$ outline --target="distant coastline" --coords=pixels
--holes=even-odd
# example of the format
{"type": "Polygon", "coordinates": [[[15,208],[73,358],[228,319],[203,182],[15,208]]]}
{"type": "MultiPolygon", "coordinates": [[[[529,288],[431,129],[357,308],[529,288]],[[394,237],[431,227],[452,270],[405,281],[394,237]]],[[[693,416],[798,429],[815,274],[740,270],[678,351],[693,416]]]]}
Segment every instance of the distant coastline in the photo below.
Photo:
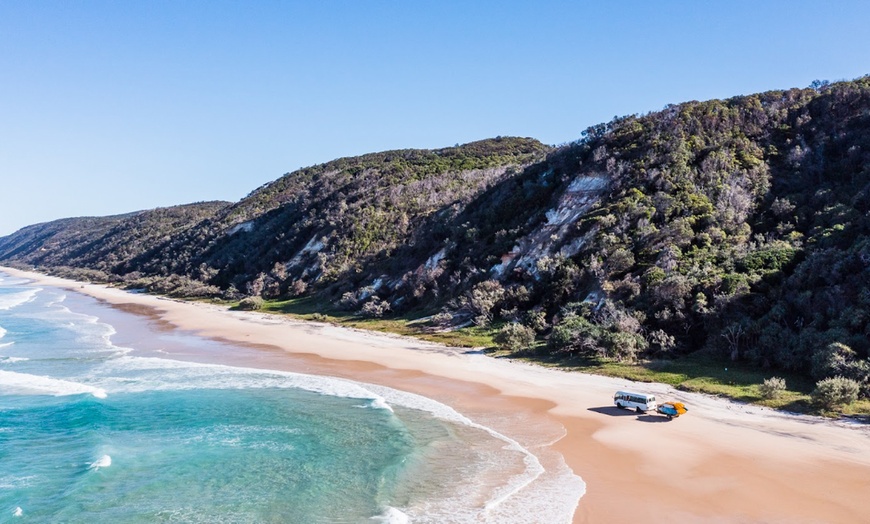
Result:
{"type": "MultiPolygon", "coordinates": [[[[633,384],[625,380],[556,371],[408,339],[250,313],[229,311],[218,306],[178,301],[0,267],[2,272],[83,293],[126,311],[150,315],[161,323],[204,336],[260,347],[263,360],[286,369],[351,378],[423,395],[447,404],[463,414],[477,414],[504,421],[499,430],[509,437],[534,442],[535,432],[511,424],[511,414],[521,413],[548,428],[537,444],[545,467],[562,457],[569,467],[586,482],[586,492],[576,509],[573,522],[685,522],[714,520],[780,520],[792,522],[857,522],[870,512],[870,502],[863,493],[870,470],[870,429],[807,416],[796,416],[678,391],[659,384],[633,384]],[[649,390],[661,399],[681,400],[691,407],[689,414],[669,422],[662,417],[621,412],[612,407],[612,392],[625,388],[649,390]],[[565,428],[553,438],[553,427],[565,428]]],[[[215,361],[232,360],[233,355],[213,355],[215,361]]]]}

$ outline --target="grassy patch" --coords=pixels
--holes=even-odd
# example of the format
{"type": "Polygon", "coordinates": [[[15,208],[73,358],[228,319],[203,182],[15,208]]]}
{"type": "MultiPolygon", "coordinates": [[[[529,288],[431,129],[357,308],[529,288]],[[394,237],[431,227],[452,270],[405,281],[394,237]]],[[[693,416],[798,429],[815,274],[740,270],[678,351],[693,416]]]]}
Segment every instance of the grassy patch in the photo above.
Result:
{"type": "MultiPolygon", "coordinates": [[[[815,412],[810,401],[810,393],[815,385],[807,377],[780,372],[769,372],[730,362],[726,363],[702,353],[697,353],[677,359],[644,361],[634,364],[616,362],[603,359],[575,357],[564,359],[523,355],[512,355],[548,366],[574,371],[610,376],[640,382],[663,383],[684,391],[698,392],[783,410],[804,413],[815,412]],[[777,399],[769,400],[762,397],[759,387],[770,376],[779,376],[786,380],[787,388],[777,399]]],[[[858,402],[849,407],[845,414],[870,415],[870,400],[863,405],[858,402]]]]}
{"type": "Polygon", "coordinates": [[[842,409],[842,414],[851,417],[853,417],[866,423],[870,423],[870,399],[860,399],[847,406],[842,409]]]}
{"type": "Polygon", "coordinates": [[[449,331],[439,331],[434,329],[427,320],[429,316],[427,312],[412,311],[400,316],[387,319],[368,318],[336,307],[331,302],[313,297],[305,297],[278,301],[266,301],[260,311],[267,313],[285,314],[297,319],[326,322],[340,326],[408,336],[455,347],[490,347],[494,345],[492,338],[497,331],[494,327],[483,328],[476,326],[471,326],[449,331]]]}
{"type": "MultiPolygon", "coordinates": [[[[345,327],[409,336],[454,347],[471,347],[484,348],[492,357],[508,357],[522,359],[548,367],[621,378],[639,382],[664,383],[681,390],[708,394],[782,410],[803,413],[819,413],[811,404],[810,395],[815,385],[809,378],[780,371],[771,372],[757,369],[738,363],[724,362],[710,355],[700,352],[677,359],[644,361],[632,364],[595,358],[574,356],[564,357],[544,354],[545,343],[541,341],[532,350],[517,354],[497,349],[492,338],[498,332],[499,324],[488,327],[471,326],[449,331],[437,331],[429,324],[427,312],[410,312],[402,316],[385,319],[366,318],[338,308],[330,302],[311,297],[277,301],[266,301],[260,311],[266,313],[285,314],[294,318],[326,322],[345,327]],[[759,389],[764,380],[777,375],[786,380],[787,389],[775,399],[763,399],[759,389]]],[[[842,413],[821,413],[830,416],[844,415],[870,420],[870,400],[861,400],[843,408],[842,413]]]]}

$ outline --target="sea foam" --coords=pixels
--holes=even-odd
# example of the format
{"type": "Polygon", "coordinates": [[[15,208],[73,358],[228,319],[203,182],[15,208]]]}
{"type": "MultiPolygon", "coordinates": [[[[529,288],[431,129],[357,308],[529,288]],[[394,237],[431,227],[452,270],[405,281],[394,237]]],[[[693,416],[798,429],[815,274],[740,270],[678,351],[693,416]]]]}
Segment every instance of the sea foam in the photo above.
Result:
{"type": "Polygon", "coordinates": [[[8,294],[0,295],[0,310],[9,310],[28,302],[34,299],[39,292],[42,291],[42,288],[33,288],[22,291],[8,294]]]}
{"type": "Polygon", "coordinates": [[[128,353],[129,349],[116,347],[111,341],[111,337],[117,333],[116,329],[110,324],[100,321],[99,317],[73,311],[61,303],[64,300],[55,300],[45,304],[45,308],[30,314],[32,317],[51,322],[58,326],[75,333],[77,341],[90,352],[101,352],[107,350],[117,350],[128,353]]]}
{"type": "Polygon", "coordinates": [[[486,514],[537,479],[545,470],[536,456],[513,439],[502,434],[489,427],[474,422],[452,408],[444,404],[424,396],[366,383],[366,387],[378,393],[394,404],[426,412],[438,418],[451,422],[468,426],[485,432],[497,439],[505,442],[505,449],[523,454],[523,461],[525,465],[525,471],[511,478],[503,485],[497,489],[484,508],[486,514]]]}
{"type": "Polygon", "coordinates": [[[103,363],[91,378],[108,390],[122,392],[166,391],[198,389],[265,389],[269,388],[298,389],[335,397],[363,399],[370,401],[371,407],[392,410],[385,399],[359,383],[333,377],[302,374],[291,372],[197,363],[150,357],[135,357],[127,355],[111,359],[103,363]]]}
{"type": "Polygon", "coordinates": [[[104,455],[100,457],[100,458],[89,465],[89,469],[93,471],[97,471],[101,468],[106,468],[112,465],[112,460],[110,455],[104,455]]]}
{"type": "Polygon", "coordinates": [[[0,370],[0,383],[6,391],[21,393],[28,393],[47,394],[57,396],[63,396],[87,393],[101,399],[107,397],[106,391],[100,388],[75,382],[47,377],[0,370]]]}
{"type": "Polygon", "coordinates": [[[378,521],[387,524],[408,524],[410,521],[408,515],[393,507],[388,507],[383,514],[371,518],[370,520],[378,521]]]}
{"type": "MultiPolygon", "coordinates": [[[[372,384],[361,383],[333,377],[301,374],[291,372],[198,363],[148,357],[136,357],[127,355],[104,362],[98,376],[91,376],[91,381],[113,392],[138,392],[158,390],[295,388],[336,397],[364,399],[369,401],[368,407],[393,411],[393,405],[425,412],[442,420],[479,430],[504,443],[503,448],[506,452],[519,454],[523,465],[522,471],[511,476],[491,491],[484,507],[475,510],[467,517],[484,522],[513,522],[522,521],[517,512],[525,512],[532,520],[545,515],[550,522],[569,522],[576,506],[585,491],[585,483],[561,460],[551,459],[552,465],[545,469],[537,455],[515,440],[489,427],[476,422],[444,404],[427,397],[372,384]],[[543,499],[533,494],[543,491],[553,496],[543,499]],[[104,375],[106,382],[101,382],[99,375],[104,375]],[[558,500],[561,504],[553,504],[552,500],[558,500]]],[[[398,518],[405,513],[397,511],[377,518],[389,522],[406,522],[398,518]]]]}

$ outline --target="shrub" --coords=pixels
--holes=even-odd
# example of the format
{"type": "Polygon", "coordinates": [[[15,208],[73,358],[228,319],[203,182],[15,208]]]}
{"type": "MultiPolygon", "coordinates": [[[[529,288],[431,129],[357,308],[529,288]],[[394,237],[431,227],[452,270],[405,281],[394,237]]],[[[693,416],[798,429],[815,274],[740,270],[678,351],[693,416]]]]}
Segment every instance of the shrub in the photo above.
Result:
{"type": "Polygon", "coordinates": [[[498,345],[500,349],[513,351],[517,351],[529,348],[535,342],[535,332],[532,328],[516,322],[512,322],[507,324],[495,335],[494,340],[498,345]]]}
{"type": "Polygon", "coordinates": [[[254,297],[247,297],[243,299],[239,302],[238,308],[239,310],[250,311],[260,310],[264,304],[264,300],[260,297],[256,296],[254,297]]]}
{"type": "Polygon", "coordinates": [[[859,385],[856,381],[838,376],[837,377],[827,378],[817,382],[816,387],[812,394],[813,403],[825,409],[832,409],[853,402],[857,399],[859,391],[859,385]]]}
{"type": "Polygon", "coordinates": [[[293,281],[293,282],[289,288],[289,291],[292,296],[300,296],[305,294],[308,288],[308,284],[300,279],[298,279],[293,281]]]}
{"type": "Polygon", "coordinates": [[[535,309],[527,312],[526,315],[526,323],[538,333],[542,333],[549,328],[546,318],[546,313],[540,309],[535,309]]]}
{"type": "Polygon", "coordinates": [[[356,296],[354,292],[349,291],[344,293],[339,301],[338,305],[342,308],[347,310],[351,310],[355,308],[359,305],[359,301],[356,296]]]}
{"type": "Polygon", "coordinates": [[[772,377],[768,379],[765,379],[759,387],[761,395],[764,399],[772,400],[778,398],[782,392],[786,389],[786,383],[784,379],[779,377],[772,377]]]}
{"type": "Polygon", "coordinates": [[[500,282],[493,280],[487,280],[477,284],[465,298],[466,307],[475,315],[474,320],[475,324],[482,326],[488,326],[492,319],[493,312],[506,293],[500,282]]]}
{"type": "Polygon", "coordinates": [[[622,362],[631,362],[636,360],[638,354],[643,352],[648,348],[648,344],[644,338],[640,335],[621,331],[616,332],[608,332],[602,338],[603,346],[599,353],[608,358],[612,358],[622,362]]]}
{"type": "Polygon", "coordinates": [[[593,350],[598,347],[597,341],[600,335],[600,329],[591,323],[585,318],[574,313],[570,313],[553,328],[549,340],[549,345],[556,353],[570,353],[593,350]]]}
{"type": "Polygon", "coordinates": [[[432,325],[441,328],[445,328],[450,327],[453,321],[453,314],[447,311],[442,311],[432,316],[430,321],[432,325]]]}
{"type": "Polygon", "coordinates": [[[659,329],[652,332],[649,337],[649,342],[653,345],[658,347],[660,351],[667,352],[674,348],[676,344],[676,340],[674,336],[670,335],[663,330],[659,329]]]}
{"type": "Polygon", "coordinates": [[[367,317],[378,318],[382,317],[391,310],[389,302],[385,301],[376,296],[375,296],[363,305],[360,311],[361,314],[367,317]]]}
{"type": "Polygon", "coordinates": [[[197,297],[220,296],[221,290],[215,286],[207,285],[198,281],[182,275],[171,275],[167,277],[160,277],[153,280],[146,288],[147,292],[182,298],[197,297]]]}

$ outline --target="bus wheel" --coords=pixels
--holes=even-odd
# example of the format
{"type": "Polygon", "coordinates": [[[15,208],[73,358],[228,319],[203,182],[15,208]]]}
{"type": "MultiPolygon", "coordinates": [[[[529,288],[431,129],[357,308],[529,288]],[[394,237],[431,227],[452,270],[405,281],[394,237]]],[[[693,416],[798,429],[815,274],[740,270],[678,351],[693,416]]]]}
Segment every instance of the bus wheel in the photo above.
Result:
{"type": "Polygon", "coordinates": [[[643,413],[643,410],[639,407],[637,407],[636,410],[637,413],[643,413]]]}
{"type": "Polygon", "coordinates": [[[616,405],[618,409],[622,409],[626,408],[620,403],[618,401],[616,405]]]}

